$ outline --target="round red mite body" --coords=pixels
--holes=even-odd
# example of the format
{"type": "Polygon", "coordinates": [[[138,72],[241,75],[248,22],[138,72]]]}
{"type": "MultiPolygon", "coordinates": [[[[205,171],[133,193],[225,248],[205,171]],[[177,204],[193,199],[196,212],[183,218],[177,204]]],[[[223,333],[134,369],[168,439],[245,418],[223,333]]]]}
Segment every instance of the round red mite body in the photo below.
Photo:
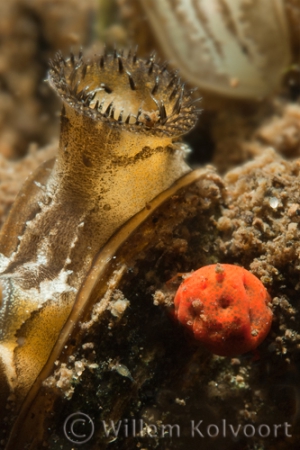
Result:
{"type": "Polygon", "coordinates": [[[175,314],[179,321],[193,332],[195,338],[214,354],[225,356],[235,356],[255,349],[265,338],[270,330],[273,314],[268,304],[272,300],[260,280],[244,268],[226,264],[218,264],[205,266],[194,272],[180,285],[175,297],[175,314]]]}

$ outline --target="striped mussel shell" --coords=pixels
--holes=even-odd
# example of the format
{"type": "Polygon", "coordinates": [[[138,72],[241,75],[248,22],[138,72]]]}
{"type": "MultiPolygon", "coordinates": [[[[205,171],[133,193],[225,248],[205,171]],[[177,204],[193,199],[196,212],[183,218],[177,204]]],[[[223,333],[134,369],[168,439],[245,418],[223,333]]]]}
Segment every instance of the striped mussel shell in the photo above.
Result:
{"type": "Polygon", "coordinates": [[[142,6],[163,52],[173,65],[180,69],[182,77],[188,82],[199,87],[202,91],[233,98],[251,99],[258,100],[271,94],[279,85],[283,74],[291,60],[290,38],[284,2],[279,0],[141,0],[142,6]]]}

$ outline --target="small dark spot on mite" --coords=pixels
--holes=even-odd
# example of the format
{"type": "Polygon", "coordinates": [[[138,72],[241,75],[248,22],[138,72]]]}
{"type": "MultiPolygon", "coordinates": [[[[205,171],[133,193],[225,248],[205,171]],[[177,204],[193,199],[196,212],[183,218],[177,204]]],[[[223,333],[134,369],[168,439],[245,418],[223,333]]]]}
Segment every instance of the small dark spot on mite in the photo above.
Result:
{"type": "Polygon", "coordinates": [[[240,46],[243,53],[248,56],[249,54],[249,52],[246,46],[244,45],[242,45],[240,46]]]}
{"type": "Polygon", "coordinates": [[[85,166],[88,167],[93,167],[93,165],[91,161],[87,156],[83,155],[82,158],[82,160],[85,166]]]}
{"type": "Polygon", "coordinates": [[[110,94],[114,91],[106,85],[103,86],[106,93],[110,94]]]}
{"type": "Polygon", "coordinates": [[[225,297],[221,297],[219,301],[219,304],[221,308],[225,309],[229,307],[231,302],[229,298],[225,297]]]}

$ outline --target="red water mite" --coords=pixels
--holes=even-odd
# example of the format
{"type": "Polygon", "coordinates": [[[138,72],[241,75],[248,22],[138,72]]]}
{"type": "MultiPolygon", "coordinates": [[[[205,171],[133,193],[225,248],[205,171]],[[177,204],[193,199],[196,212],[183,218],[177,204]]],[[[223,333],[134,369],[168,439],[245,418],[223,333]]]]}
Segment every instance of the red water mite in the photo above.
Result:
{"type": "Polygon", "coordinates": [[[193,332],[195,338],[214,354],[225,356],[235,356],[255,349],[266,337],[270,329],[273,315],[269,305],[271,299],[266,289],[258,278],[242,267],[226,264],[218,264],[205,266],[194,272],[181,283],[174,300],[176,318],[184,325],[193,332]]]}

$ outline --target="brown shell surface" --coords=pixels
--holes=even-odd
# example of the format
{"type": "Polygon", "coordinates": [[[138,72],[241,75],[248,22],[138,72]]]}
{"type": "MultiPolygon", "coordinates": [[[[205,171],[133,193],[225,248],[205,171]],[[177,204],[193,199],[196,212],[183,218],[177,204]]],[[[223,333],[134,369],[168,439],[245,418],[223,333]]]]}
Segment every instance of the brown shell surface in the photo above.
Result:
{"type": "MultiPolygon", "coordinates": [[[[72,54],[66,61],[59,53],[51,64],[50,82],[63,101],[59,150],[55,160],[45,164],[30,177],[18,196],[0,236],[1,291],[2,295],[0,310],[0,377],[2,388],[0,399],[2,411],[10,410],[9,417],[3,416],[11,425],[3,432],[10,439],[6,448],[16,448],[15,438],[21,433],[29,434],[27,419],[34,416],[40,419],[40,414],[28,412],[45,379],[50,373],[78,323],[97,300],[99,295],[107,296],[110,292],[109,283],[118,284],[118,279],[114,280],[114,259],[126,240],[144,221],[151,222],[149,217],[163,202],[177,194],[178,190],[196,182],[203,171],[192,171],[184,160],[186,149],[185,145],[172,141],[194,126],[197,116],[197,110],[191,97],[191,92],[185,90],[177,74],[171,73],[164,67],[156,64],[152,55],[146,62],[129,53],[126,58],[115,51],[111,56],[105,53],[85,62],[81,54],[77,57],[72,54]]],[[[120,278],[132,256],[127,246],[121,257],[120,278]]],[[[148,243],[147,234],[140,241],[141,250],[148,243]]],[[[23,436],[19,445],[27,445],[29,439],[23,436]]]]}
{"type": "MultiPolygon", "coordinates": [[[[58,420],[51,414],[57,407],[57,402],[61,404],[61,412],[78,407],[69,400],[73,396],[72,379],[56,385],[56,380],[63,376],[63,368],[80,355],[85,344],[92,340],[96,346],[100,343],[102,354],[101,358],[105,366],[103,374],[108,370],[108,355],[111,349],[106,339],[115,339],[124,346],[123,358],[130,351],[133,337],[125,336],[132,320],[144,328],[146,318],[153,306],[147,293],[144,300],[142,292],[146,278],[166,277],[167,271],[172,274],[175,267],[169,267],[168,259],[174,257],[168,252],[167,259],[164,255],[164,247],[170,243],[170,234],[177,234],[182,227],[188,229],[195,220],[204,219],[213,211],[218,212],[218,203],[222,197],[222,184],[218,176],[209,169],[201,169],[188,174],[151,202],[145,210],[135,216],[112,237],[96,258],[93,267],[83,284],[68,320],[60,335],[47,363],[28,395],[14,424],[6,450],[37,449],[44,441],[48,442],[49,448],[54,448],[59,443],[65,446],[60,437],[47,432],[57,427],[51,420],[58,420]],[[131,306],[118,315],[112,314],[114,302],[118,292],[132,288],[135,284],[137,289],[135,293],[131,292],[128,296],[131,306]],[[202,194],[209,191],[214,192],[214,199],[208,208],[201,201],[202,194]],[[154,273],[155,265],[160,265],[158,254],[163,258],[162,266],[154,273]],[[61,375],[56,373],[62,368],[61,375]],[[65,400],[60,396],[64,392],[65,400]]],[[[120,403],[117,396],[113,402],[105,407],[105,417],[108,421],[120,419],[137,391],[147,380],[148,362],[139,373],[133,373],[136,385],[132,392],[120,403]]],[[[167,329],[162,331],[167,334],[170,330],[169,316],[165,314],[164,322],[167,329]]],[[[109,440],[100,436],[101,448],[106,448],[109,440]]],[[[81,387],[85,390],[88,386],[78,384],[78,393],[81,398],[81,387]]],[[[181,251],[179,245],[176,250],[179,264],[181,251]]],[[[159,311],[154,306],[154,322],[159,311]]],[[[90,368],[91,374],[99,369],[93,369],[92,360],[90,368]]],[[[152,343],[145,351],[151,353],[152,343]]],[[[90,442],[85,448],[94,448],[90,442]]],[[[200,249],[197,244],[195,257],[200,249]]],[[[121,382],[121,388],[126,386],[121,382]]]]}
{"type": "Polygon", "coordinates": [[[156,210],[151,210],[147,220],[132,232],[117,251],[96,283],[91,299],[95,303],[88,305],[67,341],[60,356],[42,384],[20,414],[12,433],[19,441],[11,441],[9,450],[44,448],[41,443],[52,450],[62,447],[67,450],[78,447],[64,435],[64,424],[69,415],[82,411],[94,421],[95,431],[93,437],[80,447],[86,450],[102,448],[133,450],[137,445],[168,450],[172,444],[177,450],[199,449],[199,441],[191,437],[191,421],[203,421],[200,430],[205,435],[200,441],[205,449],[218,450],[225,443],[227,449],[235,450],[248,445],[250,439],[241,433],[250,423],[257,432],[261,424],[268,426],[273,435],[262,440],[259,435],[252,438],[251,445],[260,443],[264,449],[296,448],[299,437],[299,418],[297,406],[299,363],[299,298],[298,294],[299,262],[299,161],[287,162],[270,150],[252,162],[227,174],[223,180],[210,169],[204,169],[197,182],[177,191],[156,210]],[[273,299],[272,306],[274,317],[271,331],[256,353],[232,358],[219,357],[196,345],[172,317],[172,293],[165,283],[197,267],[219,262],[240,264],[248,268],[263,281],[273,299]],[[163,424],[178,424],[182,434],[171,439],[159,434],[154,438],[146,434],[147,426],[153,424],[161,434],[163,424]],[[225,419],[227,436],[218,436],[212,441],[206,430],[209,423],[221,427],[225,419]],[[123,425],[117,439],[112,433],[105,437],[103,421],[110,427],[110,420],[118,425],[120,419],[123,425]],[[241,424],[238,444],[230,432],[229,423],[236,427],[241,424]],[[274,445],[274,423],[281,426],[274,445]],[[127,438],[124,429],[127,418],[131,427],[127,438]],[[134,418],[137,426],[135,437],[132,428],[134,418]],[[140,432],[140,419],[145,424],[140,432]]]}

